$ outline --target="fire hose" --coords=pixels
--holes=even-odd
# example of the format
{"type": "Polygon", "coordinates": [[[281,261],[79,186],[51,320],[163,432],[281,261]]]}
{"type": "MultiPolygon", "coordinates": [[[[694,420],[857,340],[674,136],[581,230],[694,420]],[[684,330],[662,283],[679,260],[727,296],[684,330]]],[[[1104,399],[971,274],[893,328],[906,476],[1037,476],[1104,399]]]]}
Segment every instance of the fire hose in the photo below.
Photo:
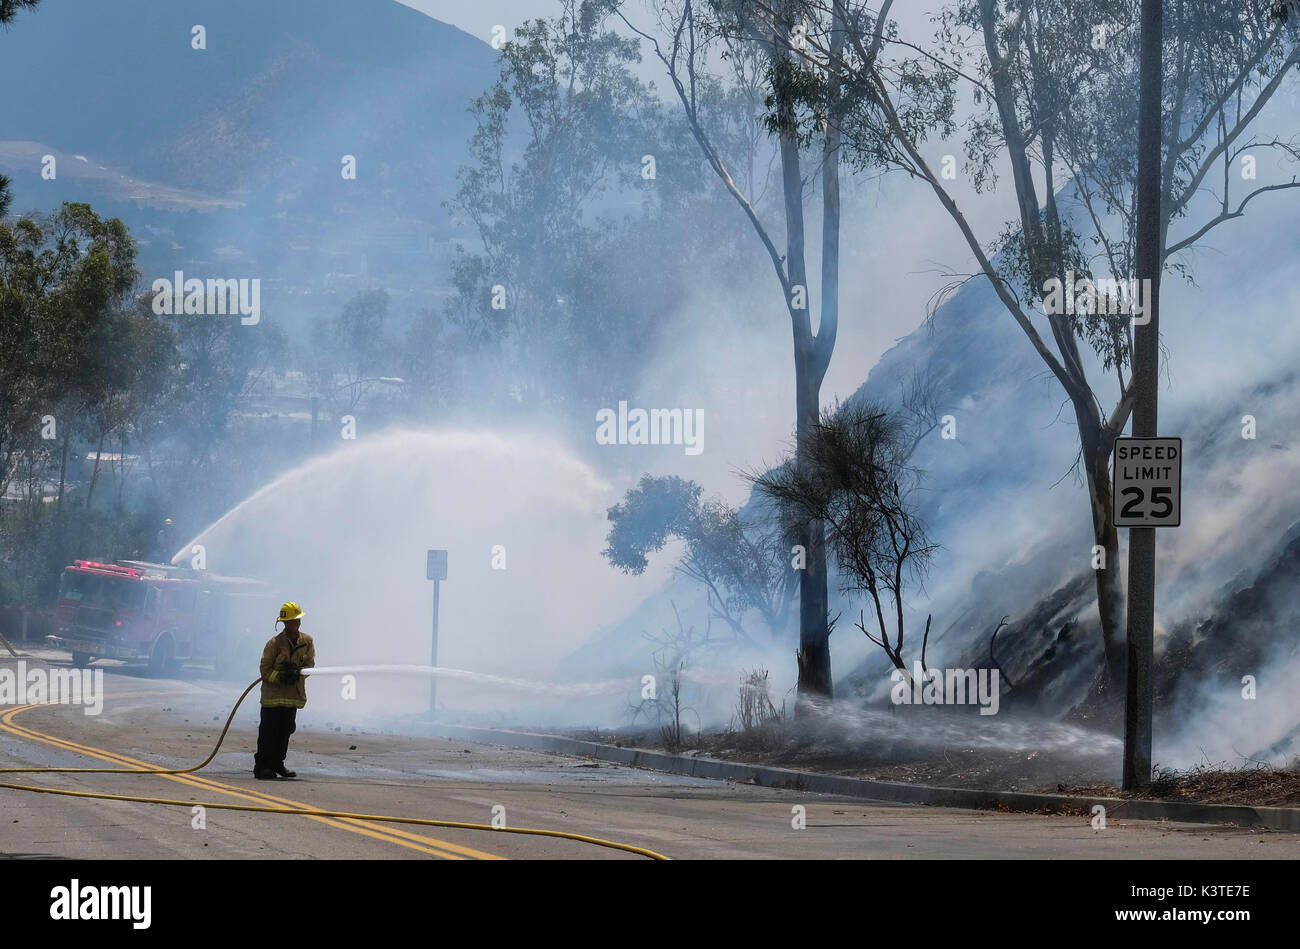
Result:
{"type": "MultiPolygon", "coordinates": [[[[666,856],[646,848],[576,833],[547,829],[501,826],[466,822],[358,813],[323,809],[261,806],[202,802],[68,790],[40,786],[0,783],[0,788],[66,796],[128,802],[157,804],[192,808],[197,805],[210,809],[320,817],[393,823],[561,838],[632,853],[658,860],[669,860],[666,856]]],[[[162,768],[0,768],[0,774],[35,773],[165,775],[182,775],[197,772],[211,763],[219,752],[237,711],[249,693],[263,681],[261,677],[248,685],[234,705],[210,754],[198,764],[185,768],[174,769],[162,768]]],[[[303,675],[313,674],[308,670],[303,670],[303,675]]]]}

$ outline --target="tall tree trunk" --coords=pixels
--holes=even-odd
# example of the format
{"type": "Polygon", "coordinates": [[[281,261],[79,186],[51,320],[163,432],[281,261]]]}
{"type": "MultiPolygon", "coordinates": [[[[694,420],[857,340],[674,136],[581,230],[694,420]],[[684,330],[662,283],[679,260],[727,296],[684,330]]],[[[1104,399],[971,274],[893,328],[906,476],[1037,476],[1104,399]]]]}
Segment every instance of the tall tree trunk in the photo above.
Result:
{"type": "MultiPolygon", "coordinates": [[[[844,18],[842,0],[834,0],[832,7],[830,57],[821,173],[822,187],[821,314],[815,338],[810,336],[811,350],[801,372],[797,364],[797,444],[820,422],[820,389],[833,349],[838,328],[840,199],[839,163],[840,153],[840,63],[844,42],[844,18]]],[[[829,645],[828,569],[824,525],[820,520],[807,523],[801,541],[807,553],[806,568],[801,577],[799,683],[801,694],[833,698],[833,684],[829,645]]]]}
{"type": "MultiPolygon", "coordinates": [[[[142,446],[143,448],[147,471],[155,495],[161,494],[158,484],[155,467],[153,462],[151,446],[147,440],[142,440],[142,446]]],[[[314,415],[313,417],[313,430],[314,428],[314,415]]]]}
{"type": "Polygon", "coordinates": [[[12,474],[11,470],[11,466],[15,452],[12,446],[13,442],[12,439],[4,451],[0,452],[0,497],[3,497],[9,486],[12,474]]]}
{"type": "Polygon", "coordinates": [[[65,426],[65,433],[61,450],[59,483],[59,487],[56,505],[56,514],[59,519],[61,525],[62,521],[63,510],[62,506],[65,492],[66,474],[66,468],[69,444],[69,435],[65,426]]]}
{"type": "Polygon", "coordinates": [[[102,449],[106,432],[101,432],[97,445],[95,455],[95,460],[87,493],[85,510],[78,526],[76,547],[78,555],[84,555],[84,547],[85,529],[90,519],[92,501],[100,469],[102,449]]]}
{"type": "Polygon", "coordinates": [[[65,493],[67,460],[70,440],[70,433],[65,424],[63,442],[60,454],[59,484],[55,515],[55,538],[54,542],[57,559],[62,560],[65,554],[66,519],[63,505],[65,493]]]}
{"type": "Polygon", "coordinates": [[[1082,446],[1082,463],[1085,469],[1089,494],[1094,544],[1102,548],[1104,559],[1100,568],[1095,568],[1097,599],[1103,642],[1108,700],[1116,703],[1122,693],[1125,663],[1125,642],[1120,633],[1120,619],[1123,615],[1124,597],[1120,584],[1120,573],[1118,532],[1112,521],[1113,489],[1109,464],[1114,439],[1096,426],[1087,426],[1084,420],[1079,419],[1082,446]]]}
{"type": "MultiPolygon", "coordinates": [[[[798,656],[799,679],[798,692],[801,697],[833,698],[833,691],[829,645],[827,564],[824,525],[820,520],[810,520],[800,525],[799,542],[805,550],[805,567],[800,576],[800,644],[798,656]]],[[[820,421],[819,387],[805,365],[796,361],[797,405],[797,445],[801,445],[813,426],[820,421]]],[[[796,464],[802,464],[801,452],[797,452],[796,464]]]]}
{"type": "Polygon", "coordinates": [[[93,496],[99,475],[101,466],[102,449],[106,435],[106,433],[101,433],[96,449],[94,465],[92,471],[92,475],[88,489],[86,504],[86,514],[88,518],[90,513],[93,496]]]}
{"type": "MultiPolygon", "coordinates": [[[[821,315],[816,335],[812,326],[805,254],[804,200],[795,106],[789,89],[776,89],[780,122],[780,151],[786,224],[786,261],[791,297],[787,302],[791,315],[796,384],[796,465],[803,465],[806,438],[820,421],[820,389],[834,345],[838,326],[839,216],[838,124],[839,69],[831,69],[827,111],[834,119],[825,127],[822,169],[823,209],[821,315]]],[[[798,695],[802,698],[827,699],[834,697],[829,644],[827,562],[824,524],[814,519],[800,526],[799,541],[804,548],[805,564],[800,580],[800,634],[798,695]]],[[[789,58],[785,44],[794,23],[784,9],[774,24],[773,54],[779,66],[789,58]]],[[[833,56],[839,56],[843,42],[840,2],[836,0],[833,18],[833,56]]]]}
{"type": "MultiPolygon", "coordinates": [[[[1123,608],[1117,573],[1118,542],[1116,529],[1111,525],[1111,489],[1109,459],[1114,433],[1108,430],[1108,421],[1101,416],[1084,368],[1073,326],[1060,314],[1047,318],[1060,358],[1059,362],[1042,352],[1068,394],[1074,409],[1082,459],[1086,472],[1095,543],[1105,550],[1105,565],[1096,571],[1099,616],[1102,632],[1107,681],[1113,686],[1122,682],[1125,648],[1119,637],[1119,617],[1123,608]]],[[[979,7],[985,50],[991,66],[990,77],[1007,146],[1033,286],[1039,287],[1044,302],[1048,291],[1046,280],[1053,278],[1064,281],[1066,268],[1058,246],[1044,231],[1030,153],[1016,113],[1016,97],[1010,61],[1004,59],[998,45],[997,0],[980,0],[979,7]]],[[[1051,165],[1045,171],[1047,226],[1055,230],[1057,222],[1051,165]]],[[[1045,155],[1050,160],[1052,148],[1050,132],[1044,133],[1045,155]]]]}
{"type": "MultiPolygon", "coordinates": [[[[694,93],[696,82],[693,40],[684,59],[685,82],[679,73],[676,53],[670,58],[655,45],[656,54],[668,69],[693,134],[716,174],[744,211],[768,253],[781,284],[792,327],[796,390],[796,465],[804,455],[803,442],[811,427],[820,421],[820,387],[834,347],[838,327],[839,127],[828,128],[823,158],[823,222],[822,309],[817,334],[812,329],[804,245],[803,186],[792,90],[786,84],[792,21],[788,5],[782,1],[769,21],[763,18],[764,39],[775,79],[773,86],[780,129],[778,134],[786,225],[786,253],[782,254],[747,197],[739,190],[699,119],[694,93]]],[[[822,524],[815,522],[799,526],[795,540],[804,548],[804,569],[800,575],[799,697],[832,697],[829,640],[825,537],[822,524]]],[[[842,0],[834,0],[833,55],[838,61],[844,44],[844,17],[842,0]]],[[[688,33],[692,37],[695,23],[689,3],[681,13],[674,32],[675,51],[688,33]]],[[[838,120],[841,69],[831,69],[827,111],[838,120]]],[[[633,32],[641,32],[624,19],[633,32]]]]}
{"type": "Polygon", "coordinates": [[[127,444],[124,437],[119,442],[119,457],[117,467],[117,502],[119,507],[123,505],[125,483],[127,474],[127,469],[126,450],[127,444]]]}

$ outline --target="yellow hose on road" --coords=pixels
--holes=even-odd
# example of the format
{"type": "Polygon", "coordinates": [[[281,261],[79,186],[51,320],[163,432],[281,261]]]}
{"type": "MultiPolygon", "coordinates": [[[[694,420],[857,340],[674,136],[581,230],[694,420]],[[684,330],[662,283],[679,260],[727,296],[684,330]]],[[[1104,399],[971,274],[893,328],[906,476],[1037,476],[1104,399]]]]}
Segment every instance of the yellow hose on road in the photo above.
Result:
{"type": "Polygon", "coordinates": [[[30,658],[24,653],[17,653],[7,638],[0,632],[0,645],[3,645],[12,658],[30,658]]]}
{"type": "MultiPolygon", "coordinates": [[[[657,860],[669,860],[667,856],[645,848],[581,834],[545,829],[513,827],[429,819],[355,813],[322,809],[275,807],[189,801],[69,790],[27,785],[0,783],[0,788],[57,795],[127,802],[157,804],[190,808],[201,806],[207,808],[258,813],[286,814],[464,829],[549,837],[572,840],[644,856],[657,860]]],[[[239,707],[251,691],[263,681],[260,677],[246,688],[232,708],[215,746],[207,758],[198,764],[184,769],[58,768],[2,768],[0,773],[11,774],[18,773],[120,774],[181,775],[196,772],[211,763],[219,752],[239,707]]]]}
{"type": "MultiPolygon", "coordinates": [[[[580,834],[544,829],[512,827],[495,827],[484,824],[356,813],[321,809],[300,809],[189,801],[77,791],[4,783],[0,783],[0,788],[124,802],[149,803],[183,807],[190,809],[196,806],[215,809],[263,813],[287,814],[380,822],[401,823],[428,826],[545,836],[578,841],[641,855],[657,860],[670,860],[667,856],[648,849],[580,834]]],[[[149,772],[119,772],[124,773],[153,773],[149,772]]]]}
{"type": "Polygon", "coordinates": [[[263,681],[260,677],[246,688],[232,708],[215,746],[209,756],[197,765],[182,769],[139,769],[77,768],[0,768],[0,773],[100,773],[178,775],[192,773],[204,768],[214,760],[227,734],[239,707],[251,691],[263,681]]]}

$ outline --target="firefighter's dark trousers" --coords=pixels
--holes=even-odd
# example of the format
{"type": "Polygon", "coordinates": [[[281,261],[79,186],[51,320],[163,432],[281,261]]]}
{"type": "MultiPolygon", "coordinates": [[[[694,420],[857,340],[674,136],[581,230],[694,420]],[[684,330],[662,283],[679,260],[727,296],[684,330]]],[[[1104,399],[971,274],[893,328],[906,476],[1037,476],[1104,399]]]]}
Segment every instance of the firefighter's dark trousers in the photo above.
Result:
{"type": "Polygon", "coordinates": [[[282,766],[286,758],[290,736],[296,729],[296,708],[262,706],[254,768],[273,770],[282,766]]]}

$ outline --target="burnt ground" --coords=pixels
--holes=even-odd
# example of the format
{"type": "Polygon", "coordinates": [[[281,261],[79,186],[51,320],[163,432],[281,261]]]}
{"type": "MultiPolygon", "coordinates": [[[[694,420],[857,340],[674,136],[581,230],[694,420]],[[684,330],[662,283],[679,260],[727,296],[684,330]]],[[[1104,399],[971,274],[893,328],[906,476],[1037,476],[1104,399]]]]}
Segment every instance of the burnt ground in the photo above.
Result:
{"type": "Polygon", "coordinates": [[[1140,792],[1121,792],[1108,785],[1059,785],[1057,789],[1060,793],[1089,796],[1103,794],[1116,797],[1255,806],[1300,807],[1300,769],[1281,770],[1264,767],[1249,766],[1238,769],[1194,768],[1187,771],[1162,774],[1150,788],[1140,792]]]}
{"type": "Polygon", "coordinates": [[[617,745],[882,781],[982,789],[1257,806],[1300,807],[1300,767],[1280,769],[1251,765],[1242,768],[1201,766],[1181,772],[1165,771],[1148,789],[1133,793],[1119,790],[1117,759],[1052,751],[1018,751],[954,746],[938,750],[920,748],[911,754],[895,745],[881,749],[862,747],[847,749],[840,743],[815,739],[802,741],[778,732],[750,735],[732,731],[694,735],[681,747],[670,747],[656,730],[611,732],[573,731],[571,737],[617,745]]]}

